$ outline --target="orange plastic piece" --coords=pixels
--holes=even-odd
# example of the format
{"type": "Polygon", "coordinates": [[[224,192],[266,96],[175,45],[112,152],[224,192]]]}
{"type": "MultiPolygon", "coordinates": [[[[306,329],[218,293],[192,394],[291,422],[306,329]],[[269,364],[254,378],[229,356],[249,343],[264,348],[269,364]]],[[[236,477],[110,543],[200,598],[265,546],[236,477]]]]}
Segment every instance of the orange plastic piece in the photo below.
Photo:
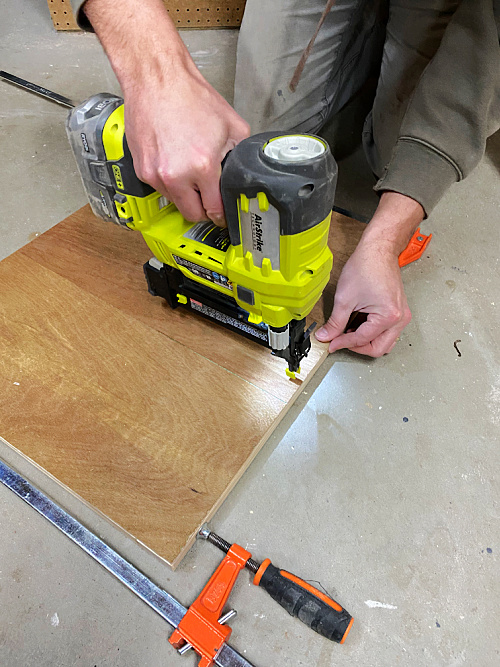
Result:
{"type": "Polygon", "coordinates": [[[344,644],[345,641],[352,627],[354,620],[352,617],[342,639],[340,642],[340,644],[344,644]]]}
{"type": "Polygon", "coordinates": [[[271,559],[267,558],[261,564],[256,574],[255,575],[253,582],[254,585],[259,586],[262,577],[264,573],[267,568],[271,563],[271,559]]]}
{"type": "Polygon", "coordinates": [[[238,575],[245,566],[251,554],[237,544],[233,544],[226,556],[212,576],[200,595],[190,607],[181,621],[178,627],[172,634],[168,641],[176,648],[180,648],[187,641],[201,657],[198,667],[213,667],[214,659],[222,646],[228,639],[232,631],[229,626],[221,625],[218,621],[238,575]]]}
{"type": "Polygon", "coordinates": [[[426,235],[421,234],[419,227],[413,235],[404,251],[399,256],[399,266],[402,267],[420,258],[428,245],[432,237],[432,234],[426,236],[426,235]]]}

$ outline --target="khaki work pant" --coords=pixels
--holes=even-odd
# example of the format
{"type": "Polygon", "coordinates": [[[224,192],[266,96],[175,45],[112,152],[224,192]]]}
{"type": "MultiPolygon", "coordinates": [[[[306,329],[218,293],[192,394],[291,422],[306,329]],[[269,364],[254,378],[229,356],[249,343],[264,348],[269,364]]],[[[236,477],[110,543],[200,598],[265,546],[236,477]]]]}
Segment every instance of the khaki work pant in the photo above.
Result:
{"type": "Polygon", "coordinates": [[[247,0],[238,42],[234,103],[236,111],[250,123],[252,133],[271,129],[317,133],[360,89],[370,75],[378,75],[378,83],[373,107],[366,119],[362,139],[368,161],[374,173],[379,177],[390,159],[408,102],[423,71],[438,49],[445,29],[460,0],[338,0],[327,17],[318,35],[295,92],[290,92],[289,85],[302,53],[314,32],[326,4],[326,0],[247,0]]]}

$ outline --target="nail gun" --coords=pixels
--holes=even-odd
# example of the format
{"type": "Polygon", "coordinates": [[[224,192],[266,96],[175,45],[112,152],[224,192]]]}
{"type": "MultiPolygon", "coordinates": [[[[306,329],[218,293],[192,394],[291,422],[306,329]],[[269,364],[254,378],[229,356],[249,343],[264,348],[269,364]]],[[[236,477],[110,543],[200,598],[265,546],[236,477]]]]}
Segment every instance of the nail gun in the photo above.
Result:
{"type": "Polygon", "coordinates": [[[67,132],[90,203],[95,214],[123,226],[140,231],[154,256],[143,266],[150,293],[164,298],[172,308],[182,306],[198,313],[271,349],[274,355],[285,359],[288,364],[287,374],[294,377],[310,348],[310,329],[306,329],[305,319],[319,298],[328,281],[333,261],[327,242],[338,169],[328,146],[322,139],[310,135],[269,132],[252,136],[235,147],[224,160],[221,177],[221,189],[228,228],[221,229],[209,221],[193,223],[186,221],[172,202],[136,177],[124,130],[124,106],[121,97],[98,93],[73,109],[66,120],[67,132]]]}
{"type": "Polygon", "coordinates": [[[100,93],[75,106],[70,99],[2,71],[0,76],[10,82],[71,108],[66,123],[67,133],[92,210],[98,217],[141,232],[154,257],[143,266],[150,293],[165,299],[172,308],[184,307],[271,349],[272,354],[287,360],[287,375],[293,378],[311,347],[310,337],[314,324],[306,329],[306,317],[315,305],[328,281],[333,261],[327,242],[337,177],[337,167],[326,141],[312,135],[269,132],[252,136],[238,144],[224,159],[221,177],[221,189],[228,229],[221,229],[209,221],[191,223],[184,219],[172,202],[137,177],[125,135],[123,99],[112,94],[100,93]]]}

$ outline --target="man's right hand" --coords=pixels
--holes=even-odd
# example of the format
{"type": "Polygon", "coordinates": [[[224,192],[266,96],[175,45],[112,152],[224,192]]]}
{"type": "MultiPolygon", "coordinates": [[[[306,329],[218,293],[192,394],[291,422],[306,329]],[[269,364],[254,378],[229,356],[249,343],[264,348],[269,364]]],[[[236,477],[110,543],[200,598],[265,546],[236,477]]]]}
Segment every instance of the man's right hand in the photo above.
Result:
{"type": "Polygon", "coordinates": [[[148,183],[174,203],[185,218],[193,222],[209,218],[219,225],[224,225],[224,213],[219,184],[222,160],[228,151],[249,135],[249,126],[200,74],[160,0],[87,0],[85,11],[105,49],[122,88],[125,106],[125,127],[127,139],[134,161],[134,168],[139,178],[148,183]]]}
{"type": "Polygon", "coordinates": [[[125,111],[125,123],[127,139],[134,161],[134,168],[139,178],[148,183],[174,203],[187,220],[196,221],[209,218],[219,225],[224,225],[224,213],[219,184],[222,159],[231,149],[249,134],[249,126],[214,89],[208,84],[198,72],[186,71],[177,74],[174,81],[142,80],[124,88],[125,111]]]}

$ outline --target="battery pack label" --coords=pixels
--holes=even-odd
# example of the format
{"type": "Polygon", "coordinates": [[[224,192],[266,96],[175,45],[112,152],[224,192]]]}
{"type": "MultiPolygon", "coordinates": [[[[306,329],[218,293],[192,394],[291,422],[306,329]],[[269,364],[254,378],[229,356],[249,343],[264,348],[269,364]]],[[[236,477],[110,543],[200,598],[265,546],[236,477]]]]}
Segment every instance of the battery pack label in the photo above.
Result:
{"type": "Polygon", "coordinates": [[[172,256],[178,265],[186,267],[189,271],[195,275],[213,283],[230,291],[233,291],[233,286],[226,276],[215,271],[210,270],[195,263],[175,255],[172,256]]]}
{"type": "Polygon", "coordinates": [[[237,328],[257,338],[267,342],[268,338],[267,330],[258,329],[246,322],[236,319],[193,299],[190,299],[190,303],[192,309],[205,315],[222,323],[230,325],[235,328],[237,328]]]}
{"type": "Polygon", "coordinates": [[[184,234],[184,238],[188,238],[218,250],[226,252],[229,247],[230,242],[227,228],[222,228],[209,221],[204,221],[194,225],[184,234]]]}

